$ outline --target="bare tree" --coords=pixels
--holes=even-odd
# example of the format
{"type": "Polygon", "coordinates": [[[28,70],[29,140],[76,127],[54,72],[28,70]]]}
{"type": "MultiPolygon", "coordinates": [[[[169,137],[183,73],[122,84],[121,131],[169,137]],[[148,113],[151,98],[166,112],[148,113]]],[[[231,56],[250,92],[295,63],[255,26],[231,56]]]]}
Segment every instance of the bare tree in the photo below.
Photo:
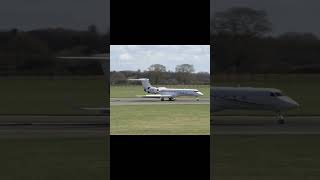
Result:
{"type": "Polygon", "coordinates": [[[126,82],[127,78],[126,77],[123,73],[119,72],[112,72],[112,74],[110,80],[112,85],[117,84],[124,84],[122,83],[126,82]]]}
{"type": "Polygon", "coordinates": [[[262,10],[257,10],[249,8],[241,7],[234,7],[236,8],[231,8],[223,12],[219,12],[215,13],[211,23],[213,33],[218,34],[223,34],[253,36],[253,37],[260,36],[272,31],[272,25],[267,16],[266,12],[262,10]]]}
{"type": "Polygon", "coordinates": [[[88,32],[95,34],[99,33],[98,32],[98,29],[96,25],[92,24],[93,25],[89,25],[88,28],[88,32]]]}
{"type": "Polygon", "coordinates": [[[177,77],[178,80],[183,82],[185,84],[189,84],[187,83],[192,81],[192,77],[191,75],[195,70],[193,65],[187,64],[180,64],[182,65],[177,65],[175,69],[176,69],[177,77]]]}
{"type": "Polygon", "coordinates": [[[176,68],[176,72],[185,73],[193,73],[195,70],[193,65],[187,64],[180,64],[182,65],[177,65],[176,68]]]}
{"type": "Polygon", "coordinates": [[[151,76],[151,80],[154,84],[158,84],[161,78],[163,77],[164,73],[165,71],[166,73],[166,67],[164,65],[158,64],[154,64],[152,65],[148,68],[148,72],[149,71],[151,76]]]}

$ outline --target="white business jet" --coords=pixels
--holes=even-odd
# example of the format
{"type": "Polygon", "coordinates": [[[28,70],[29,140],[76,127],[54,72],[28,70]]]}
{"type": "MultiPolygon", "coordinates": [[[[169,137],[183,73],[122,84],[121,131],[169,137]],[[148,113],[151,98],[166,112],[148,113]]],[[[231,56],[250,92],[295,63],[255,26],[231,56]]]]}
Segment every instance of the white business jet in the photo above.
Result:
{"type": "Polygon", "coordinates": [[[211,93],[212,111],[214,112],[226,110],[263,110],[272,111],[277,113],[279,118],[278,121],[279,125],[284,123],[284,118],[282,114],[285,111],[299,107],[298,103],[289,97],[283,94],[279,89],[269,88],[263,88],[241,87],[211,87],[211,93]]]}
{"type": "Polygon", "coordinates": [[[149,98],[160,98],[163,102],[165,98],[168,98],[169,101],[173,101],[176,100],[176,97],[181,96],[191,96],[196,97],[197,101],[199,101],[199,96],[203,96],[203,93],[196,89],[180,89],[172,88],[160,87],[156,87],[152,86],[149,82],[149,79],[145,78],[142,78],[138,79],[127,79],[130,81],[141,81],[145,92],[149,93],[151,95],[142,95],[138,97],[149,98]]]}

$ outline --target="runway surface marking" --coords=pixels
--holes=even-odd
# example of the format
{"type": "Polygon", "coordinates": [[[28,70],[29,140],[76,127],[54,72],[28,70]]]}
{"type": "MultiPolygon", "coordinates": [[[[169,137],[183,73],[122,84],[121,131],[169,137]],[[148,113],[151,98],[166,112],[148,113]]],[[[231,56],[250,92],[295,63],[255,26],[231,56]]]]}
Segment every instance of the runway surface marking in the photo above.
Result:
{"type": "Polygon", "coordinates": [[[109,135],[109,117],[105,116],[46,116],[42,115],[38,116],[34,115],[16,115],[8,116],[10,115],[0,116],[0,138],[16,138],[14,137],[23,138],[36,137],[36,138],[59,137],[103,137],[109,135]]]}
{"type": "Polygon", "coordinates": [[[285,117],[285,124],[278,124],[276,118],[272,116],[263,116],[265,117],[259,116],[211,116],[211,134],[253,134],[251,135],[260,134],[320,134],[320,116],[297,116],[285,117]]]}
{"type": "Polygon", "coordinates": [[[29,123],[38,124],[88,124],[104,124],[108,122],[109,118],[108,116],[75,116],[67,115],[69,116],[57,115],[58,116],[52,115],[0,115],[0,125],[3,124],[20,124],[18,123],[25,124],[31,124],[29,123]]]}
{"type": "Polygon", "coordinates": [[[198,102],[196,99],[197,98],[181,98],[177,97],[175,101],[169,101],[168,102],[167,97],[165,101],[161,101],[160,99],[136,98],[111,98],[110,101],[110,105],[151,105],[158,105],[177,104],[210,104],[210,98],[200,98],[198,102]]]}

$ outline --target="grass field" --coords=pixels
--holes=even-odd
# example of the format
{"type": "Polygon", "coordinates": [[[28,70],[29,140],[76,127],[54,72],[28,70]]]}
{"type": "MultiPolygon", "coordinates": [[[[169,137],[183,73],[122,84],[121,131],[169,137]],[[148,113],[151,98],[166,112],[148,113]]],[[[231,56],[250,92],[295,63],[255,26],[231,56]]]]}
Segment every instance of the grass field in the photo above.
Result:
{"type": "Polygon", "coordinates": [[[211,146],[211,172],[212,174],[211,179],[228,180],[294,180],[308,179],[309,180],[316,180],[320,178],[320,173],[319,169],[320,165],[320,148],[319,141],[320,135],[241,135],[213,135],[211,146]]]}
{"type": "MultiPolygon", "coordinates": [[[[248,75],[236,76],[221,76],[215,77],[214,86],[237,86],[239,85],[243,87],[249,86],[250,87],[265,87],[276,88],[282,90],[285,94],[289,96],[295,100],[300,104],[300,108],[295,110],[290,111],[286,114],[293,115],[320,115],[319,102],[318,94],[320,91],[320,74],[315,74],[305,75],[301,74],[299,75],[294,74],[290,75],[274,75],[256,75],[252,76],[248,75]]],[[[224,111],[226,112],[216,113],[217,115],[222,114],[273,114],[264,112],[263,113],[251,111],[247,112],[238,112],[224,111]]]]}
{"type": "Polygon", "coordinates": [[[1,78],[0,81],[1,86],[0,101],[0,114],[89,114],[95,113],[97,112],[82,111],[78,109],[81,107],[106,107],[108,97],[106,91],[105,80],[101,77],[55,77],[57,78],[49,77],[17,77],[15,78],[1,78]]]}
{"type": "Polygon", "coordinates": [[[111,106],[111,127],[110,125],[112,135],[127,134],[133,135],[138,134],[142,135],[145,134],[158,134],[175,135],[198,134],[196,135],[205,134],[209,135],[210,118],[209,105],[155,105],[147,106],[137,105],[135,106],[130,105],[126,106],[111,106]]]}
{"type": "Polygon", "coordinates": [[[0,175],[0,179],[13,180],[68,180],[72,179],[83,180],[89,180],[93,179],[98,180],[105,180],[109,174],[109,161],[107,143],[107,138],[27,138],[10,138],[8,139],[0,138],[0,142],[1,146],[0,151],[0,167],[1,171],[0,175]]]}
{"type": "MultiPolygon", "coordinates": [[[[128,97],[126,98],[132,97],[136,97],[136,95],[141,95],[148,94],[144,92],[143,89],[142,85],[131,85],[129,86],[111,86],[110,89],[110,96],[111,98],[128,97]]],[[[208,85],[162,85],[159,87],[176,88],[184,88],[197,89],[201,92],[205,95],[201,97],[210,97],[210,86],[208,85]]]]}

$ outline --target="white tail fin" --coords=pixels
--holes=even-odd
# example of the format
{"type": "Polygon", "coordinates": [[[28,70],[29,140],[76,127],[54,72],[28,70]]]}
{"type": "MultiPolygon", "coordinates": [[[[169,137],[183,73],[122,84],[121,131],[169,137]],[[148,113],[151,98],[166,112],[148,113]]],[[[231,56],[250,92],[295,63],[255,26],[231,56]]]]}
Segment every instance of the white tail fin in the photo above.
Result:
{"type": "Polygon", "coordinates": [[[142,83],[143,88],[146,90],[146,89],[150,89],[152,87],[150,83],[149,84],[149,79],[145,78],[142,78],[138,79],[127,79],[130,81],[141,81],[142,83]]]}
{"type": "Polygon", "coordinates": [[[109,59],[109,55],[107,54],[97,54],[93,56],[86,57],[82,56],[84,57],[56,57],[59,59],[77,60],[96,60],[100,62],[102,69],[106,78],[108,79],[107,68],[108,68],[107,66],[107,62],[109,59]]]}

